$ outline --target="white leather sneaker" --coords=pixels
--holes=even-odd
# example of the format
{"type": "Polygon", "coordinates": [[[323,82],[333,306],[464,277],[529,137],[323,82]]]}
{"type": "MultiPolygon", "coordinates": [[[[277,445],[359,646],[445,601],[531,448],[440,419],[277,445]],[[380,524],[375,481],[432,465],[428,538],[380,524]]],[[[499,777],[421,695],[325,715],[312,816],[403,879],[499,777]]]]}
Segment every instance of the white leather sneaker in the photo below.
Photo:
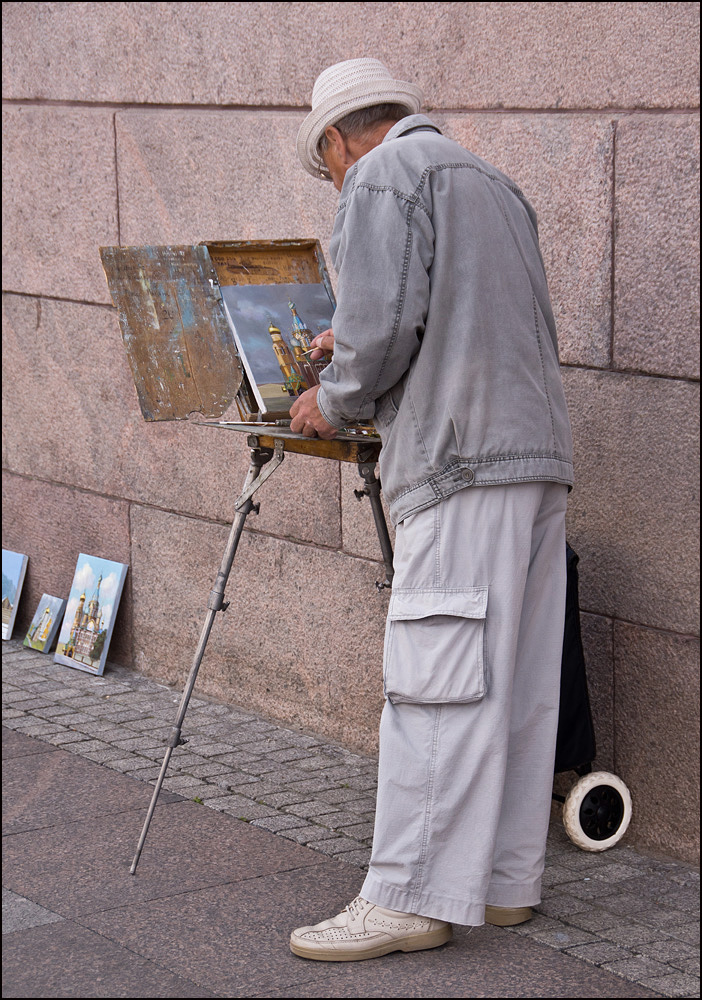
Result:
{"type": "Polygon", "coordinates": [[[533,915],[531,907],[499,907],[486,904],[485,911],[485,923],[497,926],[514,926],[525,922],[531,919],[533,915]]]}
{"type": "Polygon", "coordinates": [[[383,908],[358,896],[339,915],[312,926],[300,927],[292,932],[290,940],[291,951],[300,957],[325,961],[353,961],[378,957],[397,950],[406,952],[435,948],[449,941],[452,936],[451,923],[383,908]]]}

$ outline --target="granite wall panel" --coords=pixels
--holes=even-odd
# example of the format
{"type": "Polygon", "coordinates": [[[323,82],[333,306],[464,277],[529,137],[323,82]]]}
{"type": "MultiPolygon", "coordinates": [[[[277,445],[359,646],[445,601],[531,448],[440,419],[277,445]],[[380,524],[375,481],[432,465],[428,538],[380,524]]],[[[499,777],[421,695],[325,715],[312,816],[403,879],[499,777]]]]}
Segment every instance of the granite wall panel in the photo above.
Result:
{"type": "MultiPolygon", "coordinates": [[[[79,554],[84,553],[130,564],[129,505],[124,502],[38,479],[15,475],[5,472],[2,482],[3,523],[2,533],[3,547],[27,554],[29,559],[13,638],[23,638],[43,593],[63,598],[68,597],[79,554]]],[[[110,660],[132,665],[132,573],[130,567],[124,586],[109,652],[110,660]]]]}
{"type": "Polygon", "coordinates": [[[113,102],[305,106],[309,101],[313,80],[325,66],[344,59],[368,56],[383,59],[400,79],[414,79],[424,87],[429,106],[514,108],[685,107],[698,101],[699,12],[696,4],[592,3],[257,3],[12,3],[3,5],[4,64],[3,89],[6,97],[113,102]]]}
{"type": "Polygon", "coordinates": [[[558,332],[561,359],[564,363],[608,367],[610,360],[611,320],[610,302],[612,163],[613,125],[608,117],[516,114],[489,115],[477,114],[440,118],[446,133],[508,175],[524,192],[538,214],[540,240],[558,332]]]}
{"type": "Polygon", "coordinates": [[[195,243],[205,240],[320,237],[330,267],[327,249],[338,198],[332,185],[314,179],[302,169],[295,152],[295,138],[303,116],[295,113],[161,110],[120,112],[117,116],[117,131],[121,229],[123,244],[195,243]]]}
{"type": "Polygon", "coordinates": [[[564,378],[575,443],[575,485],[569,500],[568,530],[570,542],[580,556],[581,604],[586,611],[662,628],[695,633],[699,630],[699,569],[696,557],[699,492],[698,447],[699,421],[699,385],[671,380],[565,368],[564,378]]]}
{"type": "Polygon", "coordinates": [[[110,302],[98,253],[98,246],[118,243],[113,112],[89,108],[8,106],[3,108],[2,179],[3,203],[3,290],[99,302],[110,302]]]}
{"type": "Polygon", "coordinates": [[[616,680],[615,711],[616,735],[616,769],[632,792],[633,814],[630,838],[637,844],[694,861],[699,861],[699,639],[615,622],[614,645],[616,680]]]}
{"type": "Polygon", "coordinates": [[[616,183],[615,306],[614,366],[677,376],[699,377],[700,367],[699,320],[699,241],[700,223],[699,200],[699,117],[690,115],[629,116],[617,124],[616,183]]]}
{"type": "MultiPolygon", "coordinates": [[[[382,651],[387,595],[376,592],[377,564],[309,545],[302,545],[245,531],[236,555],[226,595],[232,606],[216,618],[197,683],[200,690],[275,718],[320,732],[356,749],[374,749],[382,700],[382,651]]],[[[181,686],[189,670],[204,617],[209,593],[229,534],[226,527],[135,505],[131,513],[133,576],[136,582],[134,630],[135,664],[142,673],[181,686]]]]}

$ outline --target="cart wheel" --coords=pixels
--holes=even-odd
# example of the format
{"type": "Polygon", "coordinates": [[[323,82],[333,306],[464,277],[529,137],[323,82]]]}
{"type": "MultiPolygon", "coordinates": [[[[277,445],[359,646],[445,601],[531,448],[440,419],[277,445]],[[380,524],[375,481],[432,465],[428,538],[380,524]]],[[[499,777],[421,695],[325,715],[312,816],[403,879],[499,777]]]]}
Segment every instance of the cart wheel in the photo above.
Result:
{"type": "Polygon", "coordinates": [[[625,783],[616,775],[606,772],[594,772],[583,777],[574,785],[566,798],[563,809],[563,820],[567,835],[575,845],[584,850],[594,852],[604,851],[618,843],[624,835],[630,823],[632,812],[631,796],[625,783]]]}

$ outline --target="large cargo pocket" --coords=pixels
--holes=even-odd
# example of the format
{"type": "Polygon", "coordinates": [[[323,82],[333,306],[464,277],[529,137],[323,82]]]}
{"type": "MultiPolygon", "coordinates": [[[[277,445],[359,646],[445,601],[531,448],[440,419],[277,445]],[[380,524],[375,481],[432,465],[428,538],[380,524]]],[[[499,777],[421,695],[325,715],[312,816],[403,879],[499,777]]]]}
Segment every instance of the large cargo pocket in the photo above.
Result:
{"type": "Polygon", "coordinates": [[[430,703],[467,703],[479,700],[484,696],[486,688],[485,632],[488,596],[488,586],[456,590],[416,590],[394,591],[390,603],[385,637],[384,678],[385,695],[391,702],[430,703]]]}

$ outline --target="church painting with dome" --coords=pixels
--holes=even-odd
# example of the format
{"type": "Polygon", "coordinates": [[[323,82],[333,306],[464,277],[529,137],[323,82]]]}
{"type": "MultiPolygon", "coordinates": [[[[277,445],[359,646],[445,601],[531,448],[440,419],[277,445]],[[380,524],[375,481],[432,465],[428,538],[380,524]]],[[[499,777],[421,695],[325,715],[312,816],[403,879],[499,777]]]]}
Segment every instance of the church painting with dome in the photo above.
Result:
{"type": "Polygon", "coordinates": [[[330,359],[310,360],[309,353],[312,339],[332,326],[333,304],[324,283],[291,284],[223,286],[221,292],[248,380],[259,404],[261,416],[286,415],[294,399],[307,389],[319,383],[319,375],[330,359]]]}
{"type": "Polygon", "coordinates": [[[55,654],[55,661],[96,674],[102,674],[122,590],[128,567],[124,564],[81,553],[78,559],[55,654]]]}
{"type": "Polygon", "coordinates": [[[66,600],[51,595],[43,594],[24,640],[23,646],[43,652],[49,652],[57,633],[59,624],[67,603],[66,600]]]}

